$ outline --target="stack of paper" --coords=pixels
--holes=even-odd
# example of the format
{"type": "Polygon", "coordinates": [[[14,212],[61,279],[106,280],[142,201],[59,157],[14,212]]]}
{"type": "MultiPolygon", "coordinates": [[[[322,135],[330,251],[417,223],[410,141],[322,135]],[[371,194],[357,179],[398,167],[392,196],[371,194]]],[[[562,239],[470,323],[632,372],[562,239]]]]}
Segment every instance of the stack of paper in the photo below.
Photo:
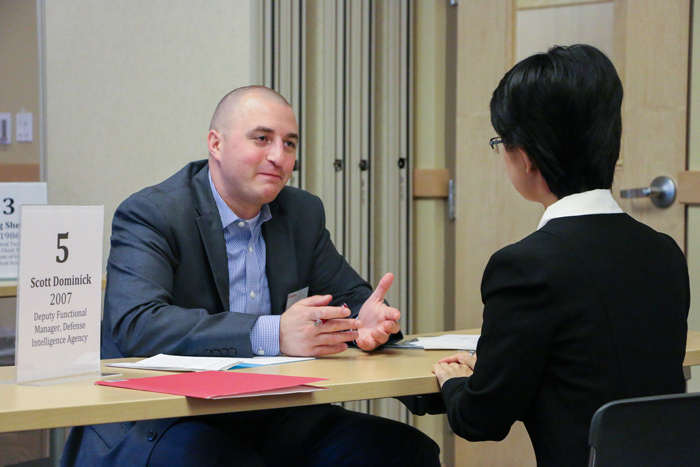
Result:
{"type": "Polygon", "coordinates": [[[124,368],[170,371],[201,371],[226,370],[240,363],[240,359],[221,357],[203,357],[181,356],[162,354],[157,355],[134,363],[114,363],[108,364],[108,366],[124,368]]]}
{"type": "Polygon", "coordinates": [[[108,364],[108,366],[124,368],[169,371],[198,371],[227,370],[234,367],[239,368],[244,368],[262,366],[295,362],[314,359],[311,357],[264,357],[242,358],[210,357],[176,356],[175,355],[160,354],[134,363],[114,363],[108,364]]]}
{"type": "Polygon", "coordinates": [[[409,348],[432,350],[466,350],[475,351],[478,343],[479,335],[444,334],[446,335],[427,337],[419,337],[405,340],[388,346],[390,347],[409,348]]]}
{"type": "Polygon", "coordinates": [[[314,357],[297,357],[277,356],[269,357],[258,356],[250,358],[240,358],[238,363],[235,367],[235,369],[241,368],[245,368],[291,363],[310,360],[314,360],[314,357]]]}

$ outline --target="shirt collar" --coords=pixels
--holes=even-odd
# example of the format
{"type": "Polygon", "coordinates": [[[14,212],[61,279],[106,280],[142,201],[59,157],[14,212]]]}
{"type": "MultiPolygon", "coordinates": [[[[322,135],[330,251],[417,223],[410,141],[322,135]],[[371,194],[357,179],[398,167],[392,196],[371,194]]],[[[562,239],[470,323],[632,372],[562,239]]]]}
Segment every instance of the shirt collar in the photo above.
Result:
{"type": "MultiPolygon", "coordinates": [[[[234,222],[243,220],[233,212],[221,197],[214,185],[210,172],[208,170],[208,176],[210,187],[218,210],[220,215],[222,226],[225,229],[234,222]]],[[[252,232],[260,225],[270,219],[271,215],[269,206],[266,202],[262,207],[259,213],[253,218],[245,221],[247,222],[252,232]]]]}
{"type": "Polygon", "coordinates": [[[538,227],[538,231],[549,221],[553,219],[565,217],[600,214],[619,214],[623,212],[613,197],[611,191],[607,189],[598,189],[566,196],[551,205],[545,210],[538,227]]]}

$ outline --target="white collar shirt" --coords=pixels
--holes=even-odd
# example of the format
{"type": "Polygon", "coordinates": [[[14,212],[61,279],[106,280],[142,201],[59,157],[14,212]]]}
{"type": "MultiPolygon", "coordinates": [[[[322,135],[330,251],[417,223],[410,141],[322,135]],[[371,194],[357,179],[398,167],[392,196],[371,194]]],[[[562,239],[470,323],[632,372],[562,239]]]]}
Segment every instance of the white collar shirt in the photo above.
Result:
{"type": "Polygon", "coordinates": [[[538,230],[545,226],[549,220],[560,218],[567,217],[602,214],[621,214],[623,211],[614,199],[610,190],[606,189],[596,189],[589,191],[575,194],[564,197],[551,205],[546,209],[539,223],[538,230]]]}

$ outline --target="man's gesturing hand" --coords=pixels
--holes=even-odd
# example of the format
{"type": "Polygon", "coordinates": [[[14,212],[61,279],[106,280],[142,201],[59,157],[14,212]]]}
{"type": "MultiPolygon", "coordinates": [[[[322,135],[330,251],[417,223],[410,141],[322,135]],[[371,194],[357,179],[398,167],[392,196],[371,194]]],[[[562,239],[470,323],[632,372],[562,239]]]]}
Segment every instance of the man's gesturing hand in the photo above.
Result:
{"type": "Polygon", "coordinates": [[[331,295],[316,295],[299,301],[281,315],[279,336],[280,340],[280,349],[284,354],[292,356],[317,356],[334,354],[347,350],[347,343],[357,339],[360,335],[356,330],[362,326],[362,321],[355,319],[347,319],[351,312],[347,307],[327,306],[332,299],[331,295]]]}
{"type": "Polygon", "coordinates": [[[357,328],[359,332],[359,337],[356,341],[357,346],[362,349],[367,351],[372,350],[386,342],[391,334],[399,332],[400,328],[398,321],[400,318],[400,314],[399,310],[388,306],[384,303],[385,296],[392,284],[394,277],[392,273],[386,273],[378,284],[374,292],[363,305],[359,313],[358,318],[362,323],[361,327],[357,328]]]}

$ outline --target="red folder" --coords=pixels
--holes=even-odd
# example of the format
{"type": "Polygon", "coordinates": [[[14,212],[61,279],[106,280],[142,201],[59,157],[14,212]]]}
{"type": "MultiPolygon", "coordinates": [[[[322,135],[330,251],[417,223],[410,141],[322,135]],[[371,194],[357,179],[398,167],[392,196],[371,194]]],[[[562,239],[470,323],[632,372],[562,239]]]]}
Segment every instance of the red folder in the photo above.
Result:
{"type": "Polygon", "coordinates": [[[326,388],[310,385],[310,383],[326,380],[325,378],[318,378],[221,371],[201,371],[203,372],[182,373],[160,376],[110,381],[97,381],[96,384],[101,385],[207,399],[216,399],[316,391],[326,388]]]}

